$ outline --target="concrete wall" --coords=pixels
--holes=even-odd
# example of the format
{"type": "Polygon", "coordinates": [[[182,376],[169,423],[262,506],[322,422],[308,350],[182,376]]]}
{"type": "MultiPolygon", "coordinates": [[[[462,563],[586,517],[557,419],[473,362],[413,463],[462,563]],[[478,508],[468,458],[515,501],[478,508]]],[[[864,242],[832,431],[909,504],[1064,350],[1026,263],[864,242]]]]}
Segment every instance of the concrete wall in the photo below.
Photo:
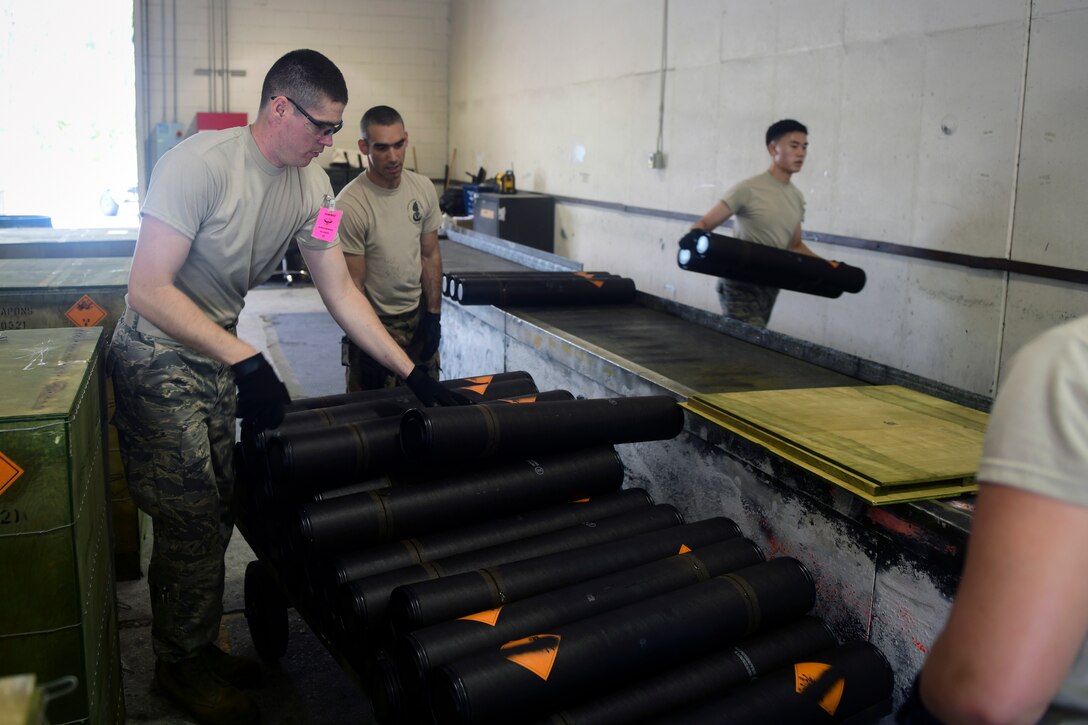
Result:
{"type": "MultiPolygon", "coordinates": [[[[686,0],[669,2],[666,25],[664,0],[538,1],[453,0],[450,72],[450,145],[457,148],[459,170],[515,168],[520,188],[576,198],[700,216],[731,183],[767,168],[763,131],[775,118],[797,117],[809,125],[811,146],[805,168],[794,180],[807,197],[806,232],[1083,270],[1088,269],[1078,232],[1088,221],[1088,208],[1079,201],[1088,152],[1077,140],[1088,101],[1088,87],[1074,69],[1087,60],[1088,2],[1067,0],[972,0],[960,3],[920,2],[686,0]],[[666,47],[663,140],[666,168],[647,169],[646,157],[657,141],[664,28],[666,47]]],[[[1001,363],[1027,339],[1058,322],[1088,312],[1085,286],[980,270],[813,242],[814,251],[864,267],[870,279],[863,293],[830,300],[783,292],[771,322],[771,328],[985,395],[993,394],[1001,363]]],[[[713,279],[677,269],[675,246],[688,221],[566,203],[557,210],[556,252],[634,278],[642,291],[716,311],[713,279]]]]}
{"type": "MultiPolygon", "coordinates": [[[[273,0],[136,0],[137,61],[142,89],[138,99],[139,137],[150,138],[158,122],[178,122],[188,129],[198,111],[246,112],[254,120],[264,75],[275,60],[294,48],[312,48],[329,56],[344,73],[349,91],[345,128],[334,139],[334,148],[357,153],[358,122],[366,108],[379,104],[395,106],[404,116],[416,157],[409,151],[407,165],[411,168],[418,157],[419,172],[441,178],[447,163],[449,20],[448,0],[391,0],[360,2],[345,0],[314,0],[304,3],[273,0]],[[221,76],[198,75],[204,69],[224,67],[222,6],[227,8],[226,56],[230,70],[246,74],[229,76],[229,93],[224,92],[221,76]]],[[[317,161],[327,166],[333,154],[328,149],[317,161]]]]}

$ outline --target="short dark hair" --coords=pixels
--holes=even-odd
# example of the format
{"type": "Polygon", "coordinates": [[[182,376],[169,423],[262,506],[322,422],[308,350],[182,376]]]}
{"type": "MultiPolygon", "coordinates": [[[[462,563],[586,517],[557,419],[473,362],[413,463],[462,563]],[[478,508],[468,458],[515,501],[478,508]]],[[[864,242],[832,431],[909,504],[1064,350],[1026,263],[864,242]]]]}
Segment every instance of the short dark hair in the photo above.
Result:
{"type": "Polygon", "coordinates": [[[404,125],[403,119],[399,113],[391,107],[383,105],[379,105],[368,109],[363,115],[360,124],[360,129],[361,135],[364,140],[368,138],[368,128],[373,125],[388,126],[399,124],[404,125]]]}
{"type": "Polygon", "coordinates": [[[790,119],[783,119],[774,123],[767,129],[765,145],[769,145],[788,133],[797,132],[808,134],[808,130],[806,126],[796,120],[790,119]]]}
{"type": "Polygon", "coordinates": [[[281,95],[289,97],[304,107],[312,108],[328,101],[347,104],[348,92],[343,74],[331,60],[317,51],[306,49],[299,49],[287,53],[275,62],[266,74],[263,84],[260,108],[264,108],[270,99],[281,95]]]}

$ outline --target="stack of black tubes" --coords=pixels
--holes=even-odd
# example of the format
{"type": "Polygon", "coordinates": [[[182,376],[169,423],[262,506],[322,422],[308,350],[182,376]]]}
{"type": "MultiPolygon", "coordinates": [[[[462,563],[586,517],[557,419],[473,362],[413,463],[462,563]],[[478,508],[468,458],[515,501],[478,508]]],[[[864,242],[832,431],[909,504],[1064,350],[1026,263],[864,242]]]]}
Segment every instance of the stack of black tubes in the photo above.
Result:
{"type": "Polygon", "coordinates": [[[875,722],[891,709],[892,672],[882,654],[866,642],[840,643],[824,623],[809,614],[815,602],[815,583],[799,561],[786,557],[767,560],[736,523],[723,517],[690,522],[671,504],[655,502],[644,489],[624,486],[625,471],[615,445],[674,438],[684,429],[684,411],[670,395],[579,400],[565,390],[540,391],[524,371],[442,382],[475,399],[475,406],[424,409],[405,387],[297,401],[277,429],[258,433],[244,429],[237,450],[239,527],[258,556],[246,573],[246,615],[257,651],[268,660],[286,652],[286,609],[293,606],[335,657],[363,682],[380,723],[552,723],[709,722],[764,723],[875,722]]]}

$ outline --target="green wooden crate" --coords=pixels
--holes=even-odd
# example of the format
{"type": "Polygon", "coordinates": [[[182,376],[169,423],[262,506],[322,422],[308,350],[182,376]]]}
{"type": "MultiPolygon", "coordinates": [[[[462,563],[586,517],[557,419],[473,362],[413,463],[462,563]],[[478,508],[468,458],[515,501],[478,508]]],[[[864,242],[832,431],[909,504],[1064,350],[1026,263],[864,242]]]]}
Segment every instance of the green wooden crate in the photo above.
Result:
{"type": "Polygon", "coordinates": [[[0,561],[0,667],[0,675],[33,672],[42,683],[73,675],[80,683],[75,691],[50,705],[48,716],[52,722],[117,722],[122,720],[120,660],[108,515],[108,484],[105,470],[103,328],[7,330],[0,341],[0,400],[5,401],[0,419],[0,561]]]}
{"type": "MultiPolygon", "coordinates": [[[[124,311],[131,257],[71,258],[7,258],[0,267],[0,331],[95,326],[104,328],[107,347],[117,323],[124,311]]],[[[127,482],[116,446],[116,433],[110,425],[110,453],[105,464],[113,482],[111,498],[115,563],[115,572],[119,580],[138,579],[141,575],[140,562],[142,545],[147,527],[147,516],[136,509],[128,492],[127,482]]],[[[107,407],[112,414],[112,390],[107,383],[107,407]]]]}

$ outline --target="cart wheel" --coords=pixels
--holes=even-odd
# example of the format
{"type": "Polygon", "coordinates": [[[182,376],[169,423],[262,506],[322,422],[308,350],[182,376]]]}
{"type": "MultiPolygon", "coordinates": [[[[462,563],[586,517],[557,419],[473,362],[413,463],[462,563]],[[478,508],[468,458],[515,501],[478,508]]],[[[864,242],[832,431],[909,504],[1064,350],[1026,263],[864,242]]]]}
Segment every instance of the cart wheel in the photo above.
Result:
{"type": "Polygon", "coordinates": [[[264,564],[259,561],[251,561],[245,570],[244,589],[245,614],[252,641],[259,656],[269,662],[277,660],[286,653],[288,641],[288,606],[276,583],[264,564]]]}

